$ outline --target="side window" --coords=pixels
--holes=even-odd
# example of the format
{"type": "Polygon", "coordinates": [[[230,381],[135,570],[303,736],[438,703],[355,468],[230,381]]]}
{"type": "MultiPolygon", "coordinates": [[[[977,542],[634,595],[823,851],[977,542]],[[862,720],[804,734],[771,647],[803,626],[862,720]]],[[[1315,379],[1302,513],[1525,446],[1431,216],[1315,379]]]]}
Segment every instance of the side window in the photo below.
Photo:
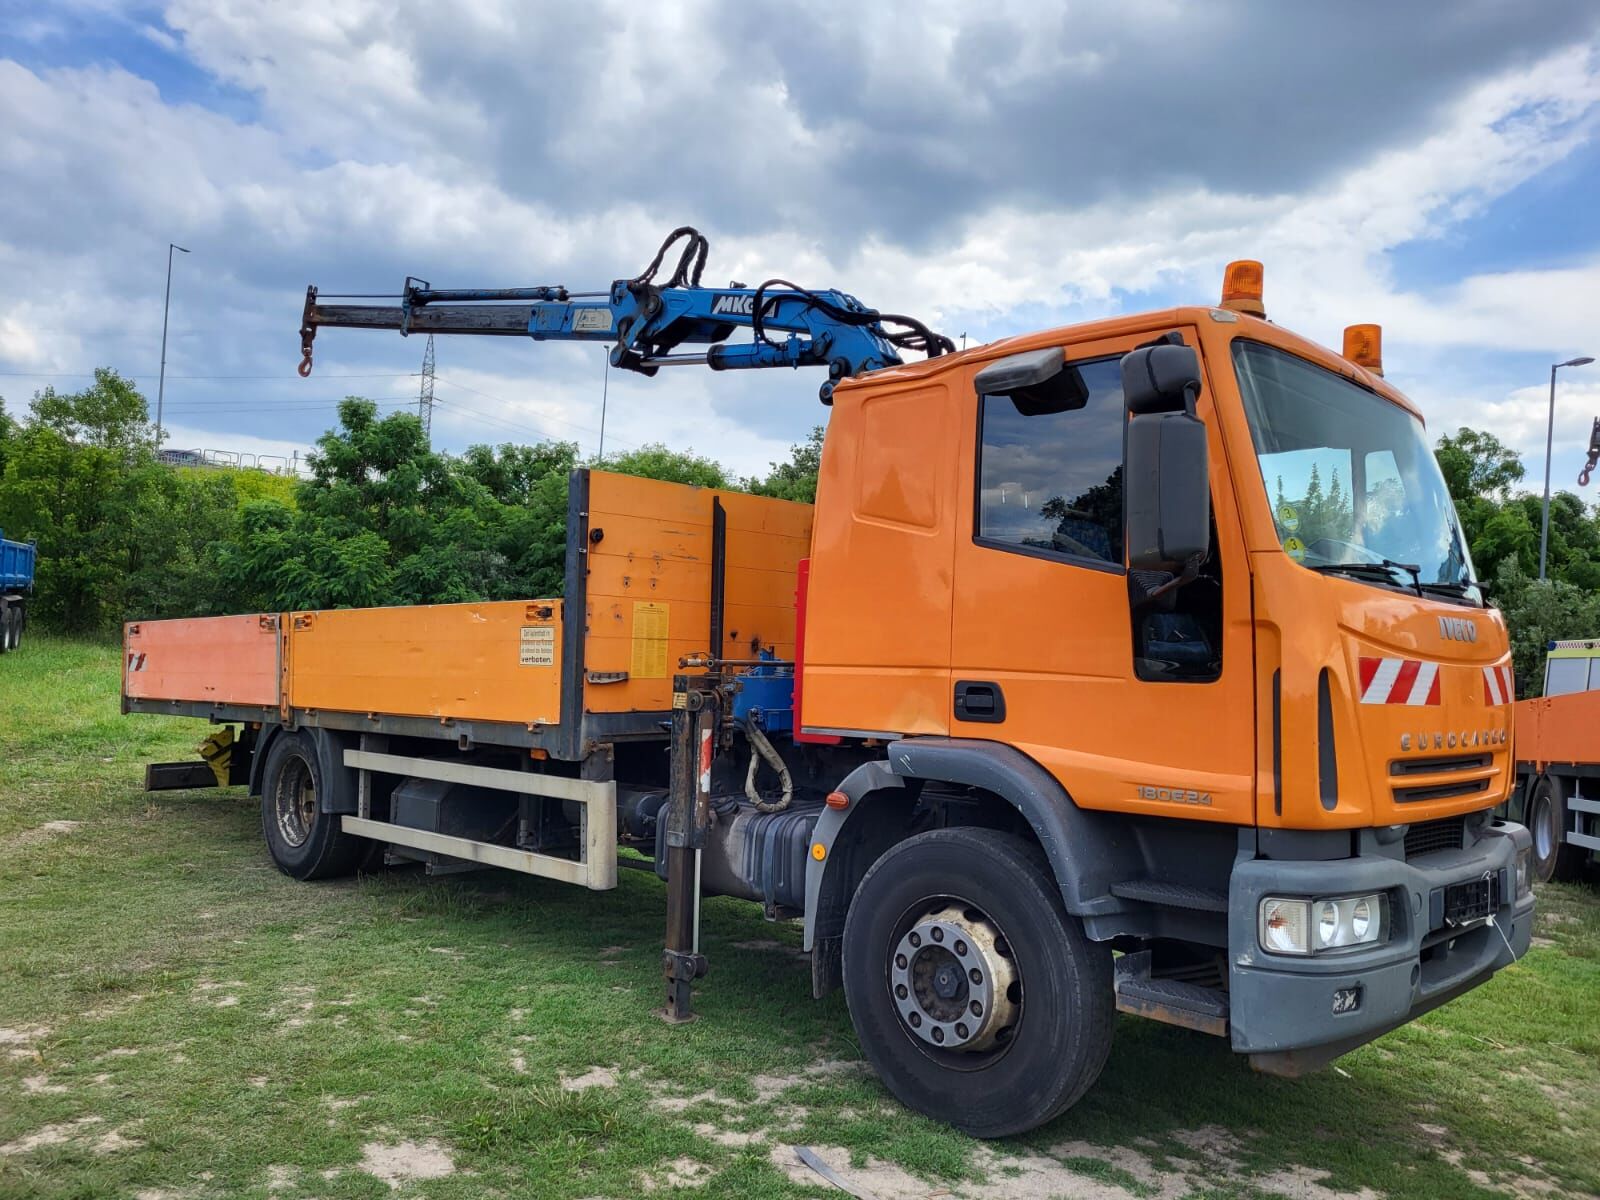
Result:
{"type": "Polygon", "coordinates": [[[1123,562],[1123,441],[1125,413],[1121,387],[1120,359],[1114,357],[1074,364],[1036,391],[981,397],[979,483],[977,539],[998,548],[1055,555],[1082,562],[1121,569],[1123,562]]]}
{"type": "Polygon", "coordinates": [[[1547,673],[1544,694],[1550,698],[1585,691],[1589,663],[1586,659],[1564,658],[1549,658],[1547,662],[1547,673]]]}

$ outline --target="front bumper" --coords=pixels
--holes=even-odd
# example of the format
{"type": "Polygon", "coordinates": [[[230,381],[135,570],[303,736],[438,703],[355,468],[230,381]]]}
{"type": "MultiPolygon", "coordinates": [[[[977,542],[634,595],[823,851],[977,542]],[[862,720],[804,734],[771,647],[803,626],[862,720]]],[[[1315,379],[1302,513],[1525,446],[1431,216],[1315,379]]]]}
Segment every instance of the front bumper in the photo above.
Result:
{"type": "Polygon", "coordinates": [[[1428,854],[1409,862],[1364,834],[1362,855],[1327,861],[1248,859],[1235,864],[1230,883],[1230,1029],[1233,1049],[1251,1055],[1252,1066],[1274,1074],[1301,1075],[1473,988],[1526,953],[1532,939],[1533,896],[1516,897],[1515,853],[1531,844],[1530,833],[1520,825],[1495,821],[1482,829],[1478,840],[1466,849],[1428,854]],[[1265,953],[1259,946],[1256,919],[1263,896],[1338,896],[1380,891],[1388,893],[1392,936],[1382,946],[1302,958],[1265,953]],[[1445,923],[1442,901],[1447,886],[1493,879],[1499,899],[1492,918],[1456,926],[1445,923]],[[1354,1007],[1349,1007],[1350,989],[1359,989],[1354,1007]]]}

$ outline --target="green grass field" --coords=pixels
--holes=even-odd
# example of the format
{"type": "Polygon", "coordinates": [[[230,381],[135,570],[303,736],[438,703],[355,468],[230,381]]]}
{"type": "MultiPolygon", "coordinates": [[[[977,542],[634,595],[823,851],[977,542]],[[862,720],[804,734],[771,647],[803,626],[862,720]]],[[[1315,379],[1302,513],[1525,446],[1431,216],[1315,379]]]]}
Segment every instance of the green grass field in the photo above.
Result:
{"type": "Polygon", "coordinates": [[[697,992],[698,1022],[671,1028],[657,1018],[664,895],[654,880],[626,871],[616,892],[596,894],[498,872],[430,878],[404,870],[329,884],[297,884],[275,871],[261,846],[258,807],[238,790],[143,795],[142,763],[187,757],[206,729],[200,723],[118,715],[117,648],[31,634],[21,653],[0,657],[0,1197],[351,1197],[839,1196],[793,1160],[792,1146],[808,1146],[876,1200],[916,1197],[1371,1197],[1582,1196],[1600,1193],[1600,885],[1541,888],[1539,936],[1528,959],[1476,992],[1299,1083],[1257,1076],[1213,1039],[1125,1017],[1100,1085],[1070,1113],[1022,1140],[982,1145],[900,1108],[864,1067],[841,996],[813,1003],[797,926],[767,924],[753,905],[710,901],[703,926],[712,970],[697,992]]]}

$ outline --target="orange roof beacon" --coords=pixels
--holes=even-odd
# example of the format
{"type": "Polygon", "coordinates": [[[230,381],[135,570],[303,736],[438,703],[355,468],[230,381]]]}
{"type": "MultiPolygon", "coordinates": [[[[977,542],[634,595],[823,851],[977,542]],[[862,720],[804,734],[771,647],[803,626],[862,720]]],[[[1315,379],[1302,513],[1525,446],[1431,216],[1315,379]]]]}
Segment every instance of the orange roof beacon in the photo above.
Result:
{"type": "MultiPolygon", "coordinates": [[[[326,305],[307,295],[303,370],[320,325],[605,340],[619,368],[826,366],[831,410],[815,506],[580,470],[571,476],[565,589],[561,598],[147,622],[126,627],[125,710],[205,716],[236,731],[199,770],[260,795],[268,853],[288,875],[309,880],[355,871],[373,842],[432,866],[489,865],[607,890],[623,865],[647,867],[665,882],[664,1013],[685,1020],[706,961],[698,943],[700,897],[730,894],[803,924],[816,996],[842,985],[864,1054],[904,1103],[982,1138],[1014,1134],[1044,1123],[1083,1096],[1106,1062],[1119,1010],[1224,1038],[1263,1072],[1304,1074],[1482,983],[1529,948],[1533,907],[1529,831],[1494,817],[1514,779],[1508,633],[1485,600],[1417,409],[1382,378],[1376,327],[1355,327],[1346,358],[1266,321],[1260,263],[1231,264],[1224,300],[1028,334],[959,352],[920,323],[787,283],[703,289],[704,241],[691,240],[670,279],[650,271],[601,291],[443,292],[411,280],[400,308],[326,305]]],[[[195,786],[196,766],[154,764],[149,786],[195,786]]]]}

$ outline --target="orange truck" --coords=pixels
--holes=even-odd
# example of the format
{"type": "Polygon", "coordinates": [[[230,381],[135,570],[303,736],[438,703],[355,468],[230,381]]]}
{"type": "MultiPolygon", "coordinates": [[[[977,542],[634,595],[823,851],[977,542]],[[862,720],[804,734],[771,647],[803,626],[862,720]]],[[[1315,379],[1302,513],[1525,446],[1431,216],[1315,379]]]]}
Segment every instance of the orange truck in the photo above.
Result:
{"type": "Polygon", "coordinates": [[[151,787],[233,782],[260,796],[266,847],[281,870],[307,881],[353,871],[382,852],[441,870],[496,866],[600,890],[634,867],[665,881],[665,1016],[690,1017],[702,895],[735,895],[802,924],[817,996],[842,985],[863,1052],[897,1098],[979,1137],[1010,1135],[1044,1123],[1083,1096],[1107,1061],[1118,1011],[1224,1038],[1263,1072],[1299,1076],[1479,985],[1527,951],[1533,911],[1529,831],[1495,817],[1514,781],[1507,629],[1483,598],[1418,410],[1382,378],[1375,326],[1354,326],[1338,354],[1265,320],[1259,263],[1230,266],[1222,301],[1050,330],[836,380],[815,506],[578,470],[571,478],[565,589],[560,599],[138,622],[126,626],[125,710],[200,716],[220,725],[207,765],[154,764],[151,787]]]}
{"type": "Polygon", "coordinates": [[[1600,846],[1600,664],[1600,640],[1557,640],[1549,643],[1541,697],[1516,703],[1515,748],[1517,783],[1512,806],[1530,830],[1533,840],[1535,877],[1541,881],[1578,879],[1600,846]]]}

